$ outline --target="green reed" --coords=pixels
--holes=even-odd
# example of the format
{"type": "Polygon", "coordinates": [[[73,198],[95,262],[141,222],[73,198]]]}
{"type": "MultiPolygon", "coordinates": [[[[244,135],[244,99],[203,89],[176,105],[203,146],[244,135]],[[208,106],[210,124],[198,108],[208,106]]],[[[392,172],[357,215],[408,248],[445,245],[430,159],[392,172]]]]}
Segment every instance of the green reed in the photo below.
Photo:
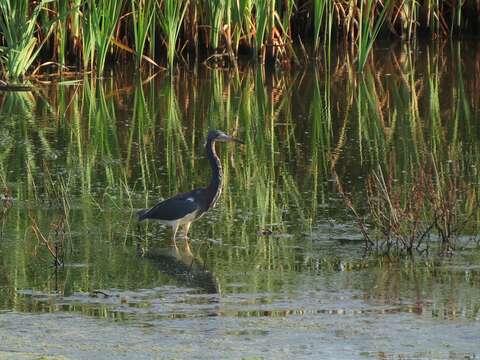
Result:
{"type": "Polygon", "coordinates": [[[381,220],[374,224],[380,235],[386,232],[381,219],[391,219],[389,235],[380,247],[384,250],[395,249],[394,244],[404,244],[396,250],[411,252],[413,243],[422,252],[430,247],[422,241],[425,237],[419,233],[412,235],[422,226],[430,224],[426,231],[445,247],[440,248],[442,252],[456,246],[456,238],[465,233],[470,234],[475,232],[472,218],[478,218],[478,194],[471,185],[476,178],[475,171],[479,157],[469,155],[475,151],[478,140],[469,120],[471,104],[477,102],[465,90],[464,83],[465,79],[458,51],[454,56],[455,86],[447,90],[441,90],[440,85],[445,74],[440,66],[442,57],[438,50],[427,52],[428,63],[426,72],[420,74],[416,67],[416,62],[407,49],[400,58],[395,59],[400,80],[390,79],[383,80],[367,67],[358,84],[353,83],[358,90],[354,115],[358,117],[358,125],[354,130],[359,141],[358,153],[366,168],[379,163],[382,167],[381,174],[374,167],[371,172],[370,185],[371,197],[367,205],[358,204],[358,209],[365,209],[369,219],[381,220]],[[442,94],[450,93],[451,102],[441,102],[442,94]],[[384,199],[385,203],[379,207],[371,206],[379,199],[384,199]],[[399,237],[394,240],[390,237],[392,229],[399,237]],[[420,95],[421,88],[427,88],[427,95],[420,95]],[[391,212],[387,214],[385,205],[390,206],[391,212]],[[405,222],[397,221],[403,218],[405,222]]]}
{"type": "Polygon", "coordinates": [[[366,159],[369,163],[384,163],[386,159],[388,143],[390,136],[386,136],[385,129],[388,125],[388,120],[384,118],[381,105],[381,94],[378,94],[374,76],[371,72],[361,77],[356,102],[358,121],[358,134],[360,141],[360,152],[361,160],[364,160],[363,155],[366,154],[370,158],[366,159]],[[364,144],[370,150],[364,151],[364,144]]]}
{"type": "Polygon", "coordinates": [[[311,127],[312,131],[311,138],[312,163],[311,172],[311,182],[312,192],[311,207],[312,219],[317,213],[317,208],[319,204],[325,204],[326,200],[326,193],[324,187],[325,181],[331,174],[331,164],[336,161],[332,157],[333,144],[332,146],[333,137],[331,103],[331,80],[328,75],[322,90],[320,79],[320,75],[316,71],[313,97],[310,106],[311,127]]]}
{"type": "Polygon", "coordinates": [[[17,167],[25,168],[24,179],[25,186],[12,189],[21,193],[21,196],[28,198],[38,199],[39,194],[38,183],[34,174],[38,171],[38,160],[36,156],[34,138],[43,135],[38,131],[42,131],[34,122],[34,113],[37,102],[31,93],[26,92],[22,93],[7,93],[4,98],[2,104],[2,112],[9,121],[5,123],[5,127],[8,131],[13,133],[16,127],[18,135],[22,140],[22,146],[17,146],[15,150],[16,156],[11,165],[17,167]]]}
{"type": "Polygon", "coordinates": [[[136,83],[133,104],[133,111],[128,142],[126,161],[128,168],[127,172],[131,172],[135,163],[140,163],[140,179],[143,189],[149,189],[148,184],[155,181],[158,169],[148,166],[156,160],[152,156],[155,152],[153,145],[156,141],[155,131],[155,114],[150,111],[155,107],[149,107],[146,101],[143,86],[139,78],[136,83]]]}
{"type": "Polygon", "coordinates": [[[82,54],[81,58],[84,71],[88,71],[94,69],[96,60],[95,58],[96,54],[96,31],[98,31],[94,20],[93,11],[90,7],[86,6],[90,3],[84,2],[82,9],[83,15],[81,21],[82,25],[81,38],[81,50],[82,54]]]}
{"type": "Polygon", "coordinates": [[[257,0],[255,4],[256,14],[255,48],[258,55],[260,55],[263,59],[265,56],[265,41],[271,31],[273,27],[274,8],[272,9],[273,0],[257,0]]]}
{"type": "Polygon", "coordinates": [[[0,59],[4,72],[3,76],[7,81],[17,82],[21,81],[39,54],[43,46],[46,42],[53,28],[50,24],[43,24],[43,28],[47,33],[42,35],[43,39],[42,41],[37,30],[37,21],[46,4],[52,0],[42,0],[35,6],[30,15],[30,2],[26,0],[5,0],[0,3],[0,33],[3,38],[4,46],[0,48],[0,59]]]}
{"type": "MultiPolygon", "coordinates": [[[[478,106],[474,81],[466,75],[460,47],[449,48],[454,64],[445,67],[440,49],[430,49],[428,66],[420,67],[410,47],[390,64],[367,63],[362,74],[356,73],[354,65],[344,65],[344,57],[332,58],[330,72],[273,73],[260,66],[240,71],[212,70],[158,77],[148,81],[139,77],[127,82],[121,77],[100,81],[87,78],[76,84],[42,88],[42,93],[0,93],[0,178],[11,188],[16,201],[3,219],[5,235],[0,243],[8,285],[48,292],[59,289],[61,294],[86,293],[96,288],[141,288],[176,283],[146,261],[135,256],[135,242],[139,241],[146,249],[168,246],[170,231],[155,224],[136,225],[134,209],[147,206],[174,193],[205,185],[209,179],[209,168],[204,153],[205,135],[210,128],[219,128],[242,137],[247,144],[242,148],[219,144],[218,151],[224,168],[225,188],[219,204],[192,228],[192,250],[217,277],[223,291],[246,291],[224,286],[238,279],[250,290],[267,291],[277,289],[281,280],[273,272],[284,274],[297,270],[319,271],[314,262],[320,257],[319,267],[338,271],[340,259],[324,255],[309,232],[330,217],[342,225],[351,223],[331,183],[333,163],[358,207],[365,205],[365,191],[361,182],[371,169],[377,170],[380,165],[385,176],[390,176],[404,203],[417,179],[418,165],[433,155],[436,160],[440,189],[446,188],[448,179],[458,171],[464,185],[478,181],[479,150],[474,111],[478,106]],[[83,266],[66,266],[58,284],[50,277],[49,255],[28,230],[31,224],[25,213],[29,210],[43,232],[67,209],[74,252],[66,253],[66,262],[83,266]],[[58,198],[63,202],[51,206],[45,198],[58,198]],[[440,86],[450,75],[453,79],[451,87],[440,86]],[[299,246],[308,248],[309,257],[296,250],[299,246]]],[[[478,193],[472,185],[467,195],[455,208],[456,214],[475,214],[478,193]]],[[[19,310],[30,308],[14,291],[1,301],[15,303],[19,310]]],[[[86,307],[71,305],[71,311],[91,312],[86,307]]],[[[106,309],[98,316],[113,317],[106,309]]],[[[470,226],[465,233],[475,233],[475,226],[470,226]]]]}
{"type": "Polygon", "coordinates": [[[386,19],[390,7],[392,3],[390,0],[386,1],[383,5],[383,7],[376,16],[376,0],[360,0],[361,3],[360,8],[359,23],[358,46],[358,67],[359,71],[362,71],[365,65],[374,43],[380,32],[386,19]]]}
{"type": "Polygon", "coordinates": [[[81,43],[82,31],[83,26],[82,25],[82,19],[80,11],[82,3],[82,0],[72,0],[71,7],[76,10],[71,12],[69,17],[70,29],[69,34],[73,46],[70,47],[71,51],[70,54],[80,54],[79,48],[81,43]]]}
{"type": "MultiPolygon", "coordinates": [[[[452,54],[456,62],[455,70],[456,82],[456,91],[454,95],[456,101],[454,109],[456,109],[455,114],[455,124],[458,124],[462,123],[467,129],[472,127],[474,123],[472,116],[472,111],[471,106],[468,100],[467,90],[465,86],[465,83],[463,71],[463,66],[461,61],[461,44],[457,42],[452,48],[452,54]]],[[[459,125],[458,125],[456,126],[457,130],[459,125]]]]}
{"type": "Polygon", "coordinates": [[[441,34],[441,16],[440,1],[438,0],[429,0],[428,5],[427,19],[428,25],[431,30],[434,34],[439,35],[441,34]]]}
{"type": "Polygon", "coordinates": [[[318,51],[319,48],[321,43],[321,39],[320,35],[325,13],[327,12],[328,1],[322,0],[316,0],[313,2],[314,6],[314,41],[315,51],[318,51]]]}
{"type": "MultiPolygon", "coordinates": [[[[404,1],[399,7],[399,12],[401,20],[401,24],[402,34],[410,40],[412,39],[416,32],[416,29],[419,16],[419,3],[416,1],[404,1]]],[[[433,4],[429,4],[429,10],[434,10],[433,4]]]]}
{"type": "MultiPolygon", "coordinates": [[[[154,23],[156,9],[155,2],[151,1],[131,0],[132,18],[134,31],[135,57],[137,66],[141,65],[142,57],[145,52],[145,46],[147,38],[154,23]]],[[[151,39],[151,43],[154,43],[155,39],[151,39]]]]}
{"type": "Polygon", "coordinates": [[[99,74],[103,74],[108,54],[111,44],[111,39],[118,24],[120,18],[123,5],[123,0],[97,0],[88,0],[88,11],[90,11],[89,17],[91,17],[91,26],[87,29],[91,32],[89,36],[95,40],[96,62],[96,69],[99,74]]]}
{"type": "MultiPolygon", "coordinates": [[[[201,2],[162,0],[128,1],[98,0],[43,0],[38,3],[8,0],[3,2],[0,29],[1,63],[6,69],[3,78],[17,80],[33,70],[34,65],[56,61],[65,66],[83,66],[83,70],[103,74],[106,63],[130,59],[125,53],[134,53],[137,66],[144,60],[153,64],[165,60],[171,67],[177,57],[194,58],[198,60],[227,57],[230,61],[217,63],[235,67],[239,53],[246,53],[256,58],[283,63],[297,62],[296,45],[303,49],[312,49],[316,56],[322,44],[325,56],[328,61],[333,48],[338,45],[331,39],[343,40],[346,48],[351,48],[360,70],[364,68],[372,48],[379,38],[401,37],[414,45],[418,33],[429,33],[433,38],[451,36],[459,33],[474,34],[478,31],[478,10],[463,1],[447,3],[431,0],[426,2],[404,1],[354,0],[347,2],[317,0],[305,3],[292,0],[216,0],[201,2]],[[185,52],[193,53],[194,57],[184,56],[185,52]],[[164,44],[167,49],[166,53],[160,50],[164,44]],[[313,47],[306,46],[311,40],[313,47]],[[46,46],[49,51],[40,51],[46,46]]],[[[302,50],[308,59],[310,50],[302,50]]]]}
{"type": "Polygon", "coordinates": [[[429,51],[428,54],[428,68],[427,72],[428,76],[429,99],[429,104],[432,134],[431,133],[430,145],[432,153],[437,154],[442,146],[445,146],[445,134],[442,128],[441,106],[440,99],[440,76],[438,66],[438,58],[429,51]]]}
{"type": "MultiPolygon", "coordinates": [[[[209,23],[211,24],[210,35],[211,39],[210,40],[212,49],[217,49],[219,45],[220,38],[223,32],[222,27],[224,23],[224,17],[228,17],[230,12],[230,0],[215,0],[208,2],[207,8],[208,6],[209,23]]],[[[229,22],[227,18],[226,26],[230,26],[230,20],[229,22]]]]}
{"type": "Polygon", "coordinates": [[[67,30],[66,23],[68,11],[67,2],[61,1],[57,1],[55,7],[58,11],[58,17],[60,18],[55,25],[55,30],[54,35],[56,40],[57,46],[57,52],[58,60],[61,69],[65,65],[66,46],[66,42],[67,30]]]}
{"type": "Polygon", "coordinates": [[[162,122],[164,125],[164,137],[163,137],[165,152],[164,156],[166,172],[170,180],[169,184],[168,193],[179,192],[179,183],[175,184],[175,179],[179,177],[184,179],[185,175],[184,171],[188,163],[182,153],[177,149],[182,149],[188,153],[188,145],[182,129],[182,120],[177,98],[175,92],[173,78],[164,84],[162,91],[164,95],[166,112],[162,122]]]}
{"type": "Polygon", "coordinates": [[[164,34],[167,46],[167,58],[169,66],[172,67],[174,62],[177,43],[177,40],[181,29],[182,23],[188,4],[188,0],[182,0],[178,1],[172,0],[163,0],[157,12],[158,20],[164,34]]]}
{"type": "Polygon", "coordinates": [[[254,0],[242,0],[238,1],[232,1],[232,20],[235,24],[233,31],[233,47],[237,53],[242,36],[245,38],[244,42],[250,45],[253,32],[255,27],[251,20],[249,14],[251,14],[254,4],[254,0]]]}

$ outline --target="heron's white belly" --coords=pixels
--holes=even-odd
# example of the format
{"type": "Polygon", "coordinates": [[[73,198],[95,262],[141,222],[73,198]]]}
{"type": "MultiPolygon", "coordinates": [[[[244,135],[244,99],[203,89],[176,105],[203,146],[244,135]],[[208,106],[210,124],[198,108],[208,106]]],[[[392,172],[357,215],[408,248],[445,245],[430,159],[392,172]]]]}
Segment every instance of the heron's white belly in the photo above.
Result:
{"type": "Polygon", "coordinates": [[[190,223],[196,219],[196,215],[198,211],[199,210],[197,210],[193,212],[188,214],[184,217],[179,219],[173,220],[159,220],[160,223],[168,225],[174,228],[181,225],[188,223],[190,223]]]}

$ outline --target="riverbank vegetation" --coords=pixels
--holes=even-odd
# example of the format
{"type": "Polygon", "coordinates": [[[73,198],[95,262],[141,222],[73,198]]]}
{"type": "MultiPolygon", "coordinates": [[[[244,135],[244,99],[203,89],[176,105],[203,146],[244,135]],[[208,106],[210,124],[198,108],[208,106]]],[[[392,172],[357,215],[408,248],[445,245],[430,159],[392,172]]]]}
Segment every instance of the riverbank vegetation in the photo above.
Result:
{"type": "Polygon", "coordinates": [[[235,66],[239,57],[289,66],[310,59],[329,58],[333,47],[342,45],[354,57],[357,69],[362,70],[376,41],[390,41],[394,39],[414,43],[417,37],[443,38],[478,35],[480,27],[480,8],[472,1],[443,1],[349,0],[222,0],[200,1],[178,0],[5,0],[0,3],[0,43],[1,79],[11,83],[21,82],[28,75],[32,76],[44,72],[55,72],[68,76],[70,72],[90,72],[102,76],[107,65],[118,62],[133,62],[139,67],[172,68],[175,62],[187,63],[202,62],[216,66],[235,66]]]}

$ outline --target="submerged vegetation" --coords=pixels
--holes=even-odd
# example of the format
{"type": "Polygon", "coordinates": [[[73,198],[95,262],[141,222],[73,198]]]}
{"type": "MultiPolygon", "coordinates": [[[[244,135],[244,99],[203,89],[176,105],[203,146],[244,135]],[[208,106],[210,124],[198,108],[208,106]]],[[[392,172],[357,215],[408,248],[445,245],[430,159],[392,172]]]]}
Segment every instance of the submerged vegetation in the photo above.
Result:
{"type": "Polygon", "coordinates": [[[480,10],[474,1],[432,1],[326,0],[219,0],[205,1],[173,0],[5,0],[0,3],[0,43],[1,79],[11,82],[19,82],[28,74],[37,73],[39,68],[68,75],[72,71],[86,71],[102,75],[107,63],[134,61],[138,67],[145,65],[157,67],[163,63],[172,68],[175,61],[187,62],[193,59],[217,66],[236,66],[239,55],[265,62],[277,62],[285,65],[297,63],[303,58],[329,57],[334,46],[343,44],[353,57],[359,69],[363,69],[376,39],[400,39],[413,43],[418,36],[424,35],[433,38],[442,38],[472,34],[477,35],[480,27],[480,10]]]}

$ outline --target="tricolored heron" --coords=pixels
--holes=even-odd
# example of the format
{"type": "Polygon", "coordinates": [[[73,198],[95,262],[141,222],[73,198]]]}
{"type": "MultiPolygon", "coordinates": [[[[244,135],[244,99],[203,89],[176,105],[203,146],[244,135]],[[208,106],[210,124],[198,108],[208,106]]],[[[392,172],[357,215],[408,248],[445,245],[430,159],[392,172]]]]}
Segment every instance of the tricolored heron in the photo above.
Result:
{"type": "Polygon", "coordinates": [[[212,171],[212,177],[209,185],[205,188],[201,188],[195,189],[189,192],[177,194],[173,197],[163,201],[149,209],[138,211],[139,220],[150,219],[154,219],[171,226],[173,231],[173,241],[175,242],[177,231],[180,226],[184,224],[184,236],[187,237],[190,226],[192,222],[199,219],[203,214],[214,206],[221,194],[223,181],[221,164],[215,150],[215,142],[231,142],[244,143],[240,139],[227,135],[221,131],[217,130],[213,130],[208,133],[206,148],[206,152],[212,171]]]}

